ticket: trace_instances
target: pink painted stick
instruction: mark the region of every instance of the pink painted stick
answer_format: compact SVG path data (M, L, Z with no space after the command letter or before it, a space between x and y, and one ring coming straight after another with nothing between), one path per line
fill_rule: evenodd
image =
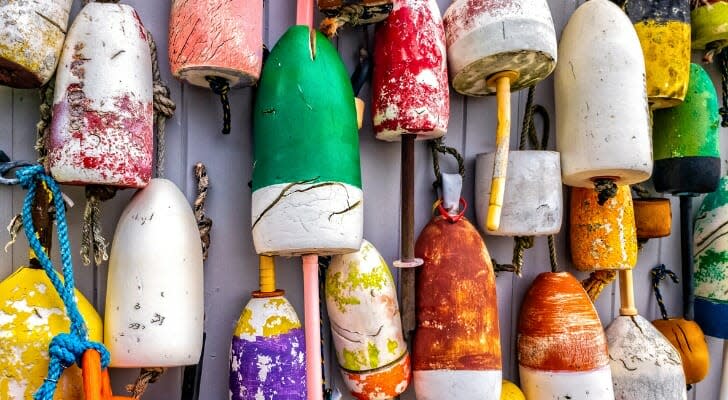
M313 25L313 0L298 0L297 5L297 10L296 25L306 25L310 27Z
M318 270L318 256L314 254L302 256L303 268L304 290L305 343L306 347L306 372L307 400L319 400L323 399L321 359L321 347L320 324L319 301Z

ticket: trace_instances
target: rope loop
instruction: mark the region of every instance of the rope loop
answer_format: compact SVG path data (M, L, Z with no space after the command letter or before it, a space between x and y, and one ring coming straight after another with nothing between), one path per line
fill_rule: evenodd
M465 161L463 156L453 147L445 146L442 137L429 141L433 162L433 168L436 179L433 183L433 189L438 190L442 184L442 174L440 168L438 154L449 154L457 161L458 167L458 172L464 180L465 176Z
M664 302L664 300L659 288L660 282L668 277L676 284L679 284L679 279L676 274L672 271L666 268L665 264L661 264L651 269L652 280L652 284L656 299L663 319L667 320L668 316Z
M721 127L728 127L728 47L722 49L718 54L717 58L718 66L721 76L722 98L722 106L719 111L721 118Z
M229 83L227 79L221 77L211 76L206 76L205 78L208 82L211 90L220 97L223 110L223 123L222 134L230 134L231 130L231 113L228 94L230 89Z
M459 201L461 207L459 212L455 215L451 214L445 209L443 205L443 201L440 199L436 201L435 205L441 217L447 220L448 222L453 223L459 222L464 216L465 212L467 208L467 202L462 196Z

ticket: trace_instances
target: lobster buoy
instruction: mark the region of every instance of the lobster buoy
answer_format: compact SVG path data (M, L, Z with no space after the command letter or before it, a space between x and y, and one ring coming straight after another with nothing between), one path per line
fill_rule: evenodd
M230 355L230 376L229 387L231 400L250 400L283 398L293 400L306 400L305 348L304 331L294 308L286 298L283 290L276 289L274 257L260 256L260 290L253 292L252 297L243 310L237 322L233 336Z
M656 191L677 194L712 193L717 187L721 171L721 162L719 146L719 132L720 118L718 110L718 97L710 77L702 67L691 63L689 89L683 104L669 109L655 111L653 131L654 165L653 180Z
M527 399L615 400L605 334L594 306L579 282L570 274L565 272L555 273L546 272L541 274L535 279L526 295L521 307L518 328L518 354L521 385Z
M115 232L109 262L105 315L104 343L111 354L111 367L167 367L197 364L202 349L204 300L202 247L195 217L185 197L175 184L165 179L152 179L148 186L135 194L121 215Z
M669 236L671 234L672 216L671 203L669 199L663 198L635 198L633 200L636 234L638 240L645 240Z
M571 255L574 266L581 271L631 269L636 267L638 247L632 198L629 186L620 184L616 196L606 201L604 205L598 205L597 193L592 189L581 188L575 187L571 188L570 207L570 227L569 231Z
M38 0L31 2L17 2L13 1L0 3L0 15L2 15L2 32L0 32L0 84L16 88L37 88L47 83L55 72L64 42L72 0Z
M714 48L718 49L728 46L728 27L725 23L728 19L728 1L724 0L703 0L698 2L691 2L694 6L691 12L692 38L692 48L696 50Z
M317 0L318 9L327 17L322 23L321 30L329 37L334 36L339 28L348 23L355 26L359 25L372 24L380 22L386 18L392 10L393 6L393 0Z
M69 332L71 322L66 315L64 304L43 269L24 266L20 268L0 283L0 317L0 359L0 391L2 399L15 400L32 399L35 392L39 389L47 375L49 362L48 350L50 342L56 335ZM57 386L56 399L70 400L83 398L82 371L74 365L65 370ZM75 291L78 308L88 328L89 340L100 342L103 334L101 318L81 292Z
M526 400L525 396L518 386L511 382L507 380L503 380L502 384L502 388L500 400Z
M264 68L257 93L253 122L254 128L254 155L252 189L252 229L255 248L258 254L273 255L330 254L353 252L359 250L363 233L363 195L361 184L358 133L353 91L347 72L335 48L321 33L311 35L307 26L293 26L286 32L273 49Z
M424 263L417 271L417 288L416 295L417 327L414 338L413 351L414 382L416 397L422 400L454 398L466 400L500 400L502 381L501 353L495 279L490 256L484 242L475 227L465 218L457 220L437 215L425 226L417 240L415 250L416 256L423 259Z
M668 319L660 319L652 321L653 325L673 346L679 353L685 376L686 384L694 384L700 382L707 376L710 365L710 354L704 334L700 327L695 321L682 318L670 318Z
M639 38L644 56L646 71L646 83L648 100L653 109L668 108L676 106L682 102L687 92L690 69L691 33L690 20L690 0L631 0L624 3L626 11L632 22Z
M488 230L486 220L488 209L488 199L491 192L491 181L496 153L479 154L476 159L475 184L477 221L484 232L491 235L506 236L535 236L557 234L561 227L563 211L562 184L559 152L524 150L511 152L508 161L508 173L505 185L510 188L505 194L500 226L494 231Z
M687 400L685 375L679 354L674 346L648 321L638 314L634 301L633 279L631 270L624 270L619 273L621 306L620 315L611 322L606 331L615 398L627 400Z
M146 31L136 11L129 5L95 2L91 2L82 9L69 29L57 72L53 105L53 117L48 144L47 166L55 179L61 183L84 185L95 184L139 188L146 186L151 178L153 143L152 69Z
M431 139L441 137L446 133L449 116L449 92L445 46L445 35L441 16L436 0L395 0L393 9L389 17L377 27L375 35L376 43L373 60L373 117L374 129L377 139L388 141L400 141L402 135L411 134L416 135L418 139Z
M387 400L397 396L406 390L410 376L410 359L403 336L395 283L387 263L372 244L364 239L360 250L355 253L334 256L326 272L326 301L334 345L344 381L350 391L358 400Z
M631 184L641 182L649 178L652 171L652 158L648 107L645 83L645 62L638 37L629 19L618 6L608 0L592 0L584 3L574 12L563 31L559 47L559 61L555 73L557 150L561 155L563 181L567 186L590 187L604 181L619 184Z
M174 77L196 86L210 88L220 96L223 104L224 120L223 133L230 133L230 113L227 91L231 88L255 85L258 80L262 66L263 38L263 3L256 0L206 0L202 1L174 0L172 4L169 27L169 60L172 73Z

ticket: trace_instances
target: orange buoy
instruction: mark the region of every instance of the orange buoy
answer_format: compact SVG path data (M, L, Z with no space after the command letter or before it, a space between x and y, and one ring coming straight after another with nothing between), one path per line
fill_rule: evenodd
M665 198L637 198L633 200L635 222L637 239L644 240L669 236L671 232L672 220L671 203L669 199Z

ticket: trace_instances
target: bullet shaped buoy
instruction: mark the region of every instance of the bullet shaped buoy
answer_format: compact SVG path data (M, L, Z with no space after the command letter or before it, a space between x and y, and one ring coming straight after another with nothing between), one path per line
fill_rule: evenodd
M64 42L72 0L39 0L30 2L7 1L0 5L0 72L0 85L5 85L16 88L37 88L48 82L55 71Z
M48 349L52 338L61 333L68 333L70 325L63 303L43 269L23 266L0 283L0 338L0 368L3 372L0 376L0 392L3 399L13 400L30 399L43 383L47 375L49 362ZM83 389L81 371L78 367L73 366L65 370L58 383L56 394L57 399L70 400L83 398ZM88 328L89 340L101 342L103 332L101 318L93 307L77 289L75 293L79 310Z
M502 382L500 338L495 281L491 260L484 242L474 226L465 218L452 222L441 216L436 216L425 226L417 240L415 254L424 260L424 264L417 270L417 289L416 294L417 328L414 339L413 352L414 385L417 398L423 400L454 398L466 400L500 400Z
M654 111L653 135L654 163L653 181L656 191L677 194L712 193L716 189L721 173L721 164L719 144L719 132L720 118L718 110L718 98L710 76L702 67L691 63L689 88L685 100L681 105L668 109Z
M263 70L254 111L254 161L253 165L252 226L254 245L258 254L275 255L332 254L357 251L361 243L363 231L363 194L361 186L358 133L353 91L346 69L332 44L321 33L311 35L307 26L293 26L287 31L273 49Z
M651 145L648 107L645 83L645 68L644 57L637 34L629 19L618 6L607 0L592 0L582 4L572 15L563 32L559 46L559 62L556 67L555 78L557 148L561 155L563 181L566 185L593 188L596 180L605 180L620 184L631 184L641 182L649 178L652 171ZM621 99L615 103L614 98Z
M419 139L429 139L441 137L446 133L449 117L449 89L448 85L444 29L438 6L435 0L395 0L392 13L376 30L375 39L373 81L373 115L374 131L378 139L386 141L400 141L403 134L414 134Z
M579 282L569 273L547 273L539 275L533 282L522 303L518 327L518 354L521 385L527 399L535 399L614 400L614 395L605 334L594 306Z
M333 339L342 375L348 388L357 399L368 400L384 400L393 398L404 392L408 385L410 376L410 359L403 336L395 283L387 264L373 245L364 239L359 252L334 256L326 272L326 303L331 325Z
M71 25L57 71L53 107L53 115L48 146L47 166L55 179L61 183L85 185L96 184L138 188L146 186L151 177L153 142L152 68L146 32L135 10L129 5L92 2L84 7Z
M201 243L195 217L185 197L175 184L165 179L153 179L146 188L137 192L123 211L116 228L110 256L106 299L104 341L111 355L111 365L115 367L157 367L190 365L198 362L202 348L204 299L203 294L203 264Z
M710 355L705 336L700 327L695 321L682 318L671 318L667 319L659 319L651 322L670 342L679 353L685 376L686 383L689 385L697 383L703 380L708 374L710 363Z
M230 355L230 376L229 387L231 400L250 400L283 398L294 400L304 400L306 396L305 352L304 330L294 308L284 296L285 291L276 289L274 257L260 256L260 290L253 292L252 297L243 310L237 322L233 336Z

